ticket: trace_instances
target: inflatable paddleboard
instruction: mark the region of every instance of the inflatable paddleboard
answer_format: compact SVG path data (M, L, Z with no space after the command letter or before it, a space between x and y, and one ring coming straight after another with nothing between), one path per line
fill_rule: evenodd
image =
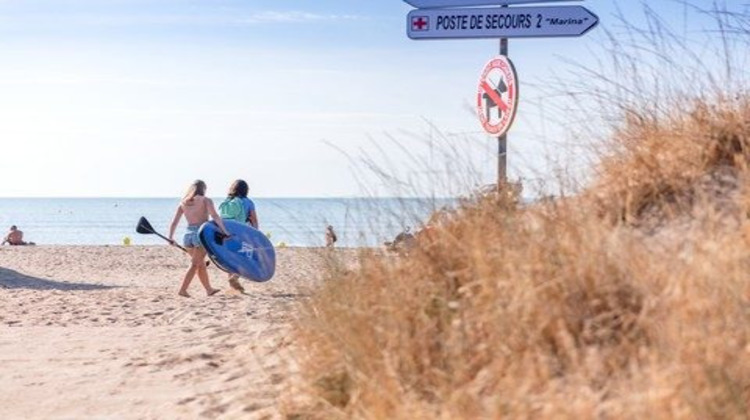
M248 225L225 219L223 222L231 237L225 238L217 224L213 221L204 223L199 230L199 239L206 250L208 256L215 265L224 271L235 274L252 281L263 282L271 279L275 271L275 251L269 239L260 231Z

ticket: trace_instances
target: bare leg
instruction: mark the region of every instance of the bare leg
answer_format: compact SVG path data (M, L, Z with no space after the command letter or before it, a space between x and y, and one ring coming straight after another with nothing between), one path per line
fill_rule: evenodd
M190 284L196 273L197 269L195 262L195 254L196 248L187 248L188 252L191 256L191 263L190 267L186 273L184 277L182 285L178 294L185 297L190 297L187 291Z
M204 261L206 254L205 250L201 248L197 248L193 256L192 263L196 268L199 279L201 283L205 289L208 296L215 294L221 290L215 289L211 287L206 267Z
M245 291L244 287L238 282L239 276L235 274L229 274L228 280L231 287L236 290L243 292Z

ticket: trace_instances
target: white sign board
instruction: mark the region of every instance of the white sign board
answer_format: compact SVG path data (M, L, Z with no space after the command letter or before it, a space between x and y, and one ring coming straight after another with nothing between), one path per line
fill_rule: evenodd
M549 6L543 7L493 8L442 9L417 9L410 12L407 17L407 33L410 39L496 38L533 37L561 37L582 35L598 24L598 17L584 7L578 6Z
M578 0L403 0L408 4L417 8L441 8L460 7L483 6L518 5L516 4L548 3L564 1L580 1Z

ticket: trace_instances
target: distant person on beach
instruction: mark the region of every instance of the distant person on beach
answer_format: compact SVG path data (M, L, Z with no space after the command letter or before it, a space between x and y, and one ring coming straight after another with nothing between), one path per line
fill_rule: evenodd
M226 198L219 206L219 213L223 219L236 221L240 223L246 223L258 230L259 224L254 202L247 197L249 190L248 184L243 179L238 179L231 184ZM235 274L230 274L228 279L231 287L241 292L245 291L244 287L239 283L239 277Z
M396 236L393 241L383 243L388 251L398 252L403 251L407 251L414 247L416 240L415 236L410 232L410 227L406 227L406 229L398 234Z
M5 245L6 243L12 246L35 245L33 242L27 242L23 241L23 232L16 227L18 226L12 225L8 233L5 237L1 245Z
M205 262L206 253L201 244L198 237L198 230L201 225L208 221L209 216L216 221L223 234L230 236L217 212L211 199L205 197L206 185L203 181L197 180L192 183L176 210L169 231L169 239L172 244L176 244L173 238L176 229L183 214L189 226L183 238L183 245L188 251L191 257L191 264L184 277L183 282L178 294L184 297L190 297L187 291L190 284L196 273L208 296L214 295L221 290L211 287Z
M326 229L325 236L326 247L332 248L337 241L337 237L335 232L332 226L328 225Z

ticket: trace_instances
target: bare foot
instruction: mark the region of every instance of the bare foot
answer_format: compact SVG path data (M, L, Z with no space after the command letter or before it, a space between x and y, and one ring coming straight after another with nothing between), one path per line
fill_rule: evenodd
M183 297L190 298L191 296L185 291L181 291L177 293L179 294L178 295Z
M209 292L207 292L207 294L208 296L212 296L221 291L219 290L221 289L213 289Z
M240 284L237 277L234 276L229 279L229 285L234 289L241 292L245 292L245 291L244 287Z

